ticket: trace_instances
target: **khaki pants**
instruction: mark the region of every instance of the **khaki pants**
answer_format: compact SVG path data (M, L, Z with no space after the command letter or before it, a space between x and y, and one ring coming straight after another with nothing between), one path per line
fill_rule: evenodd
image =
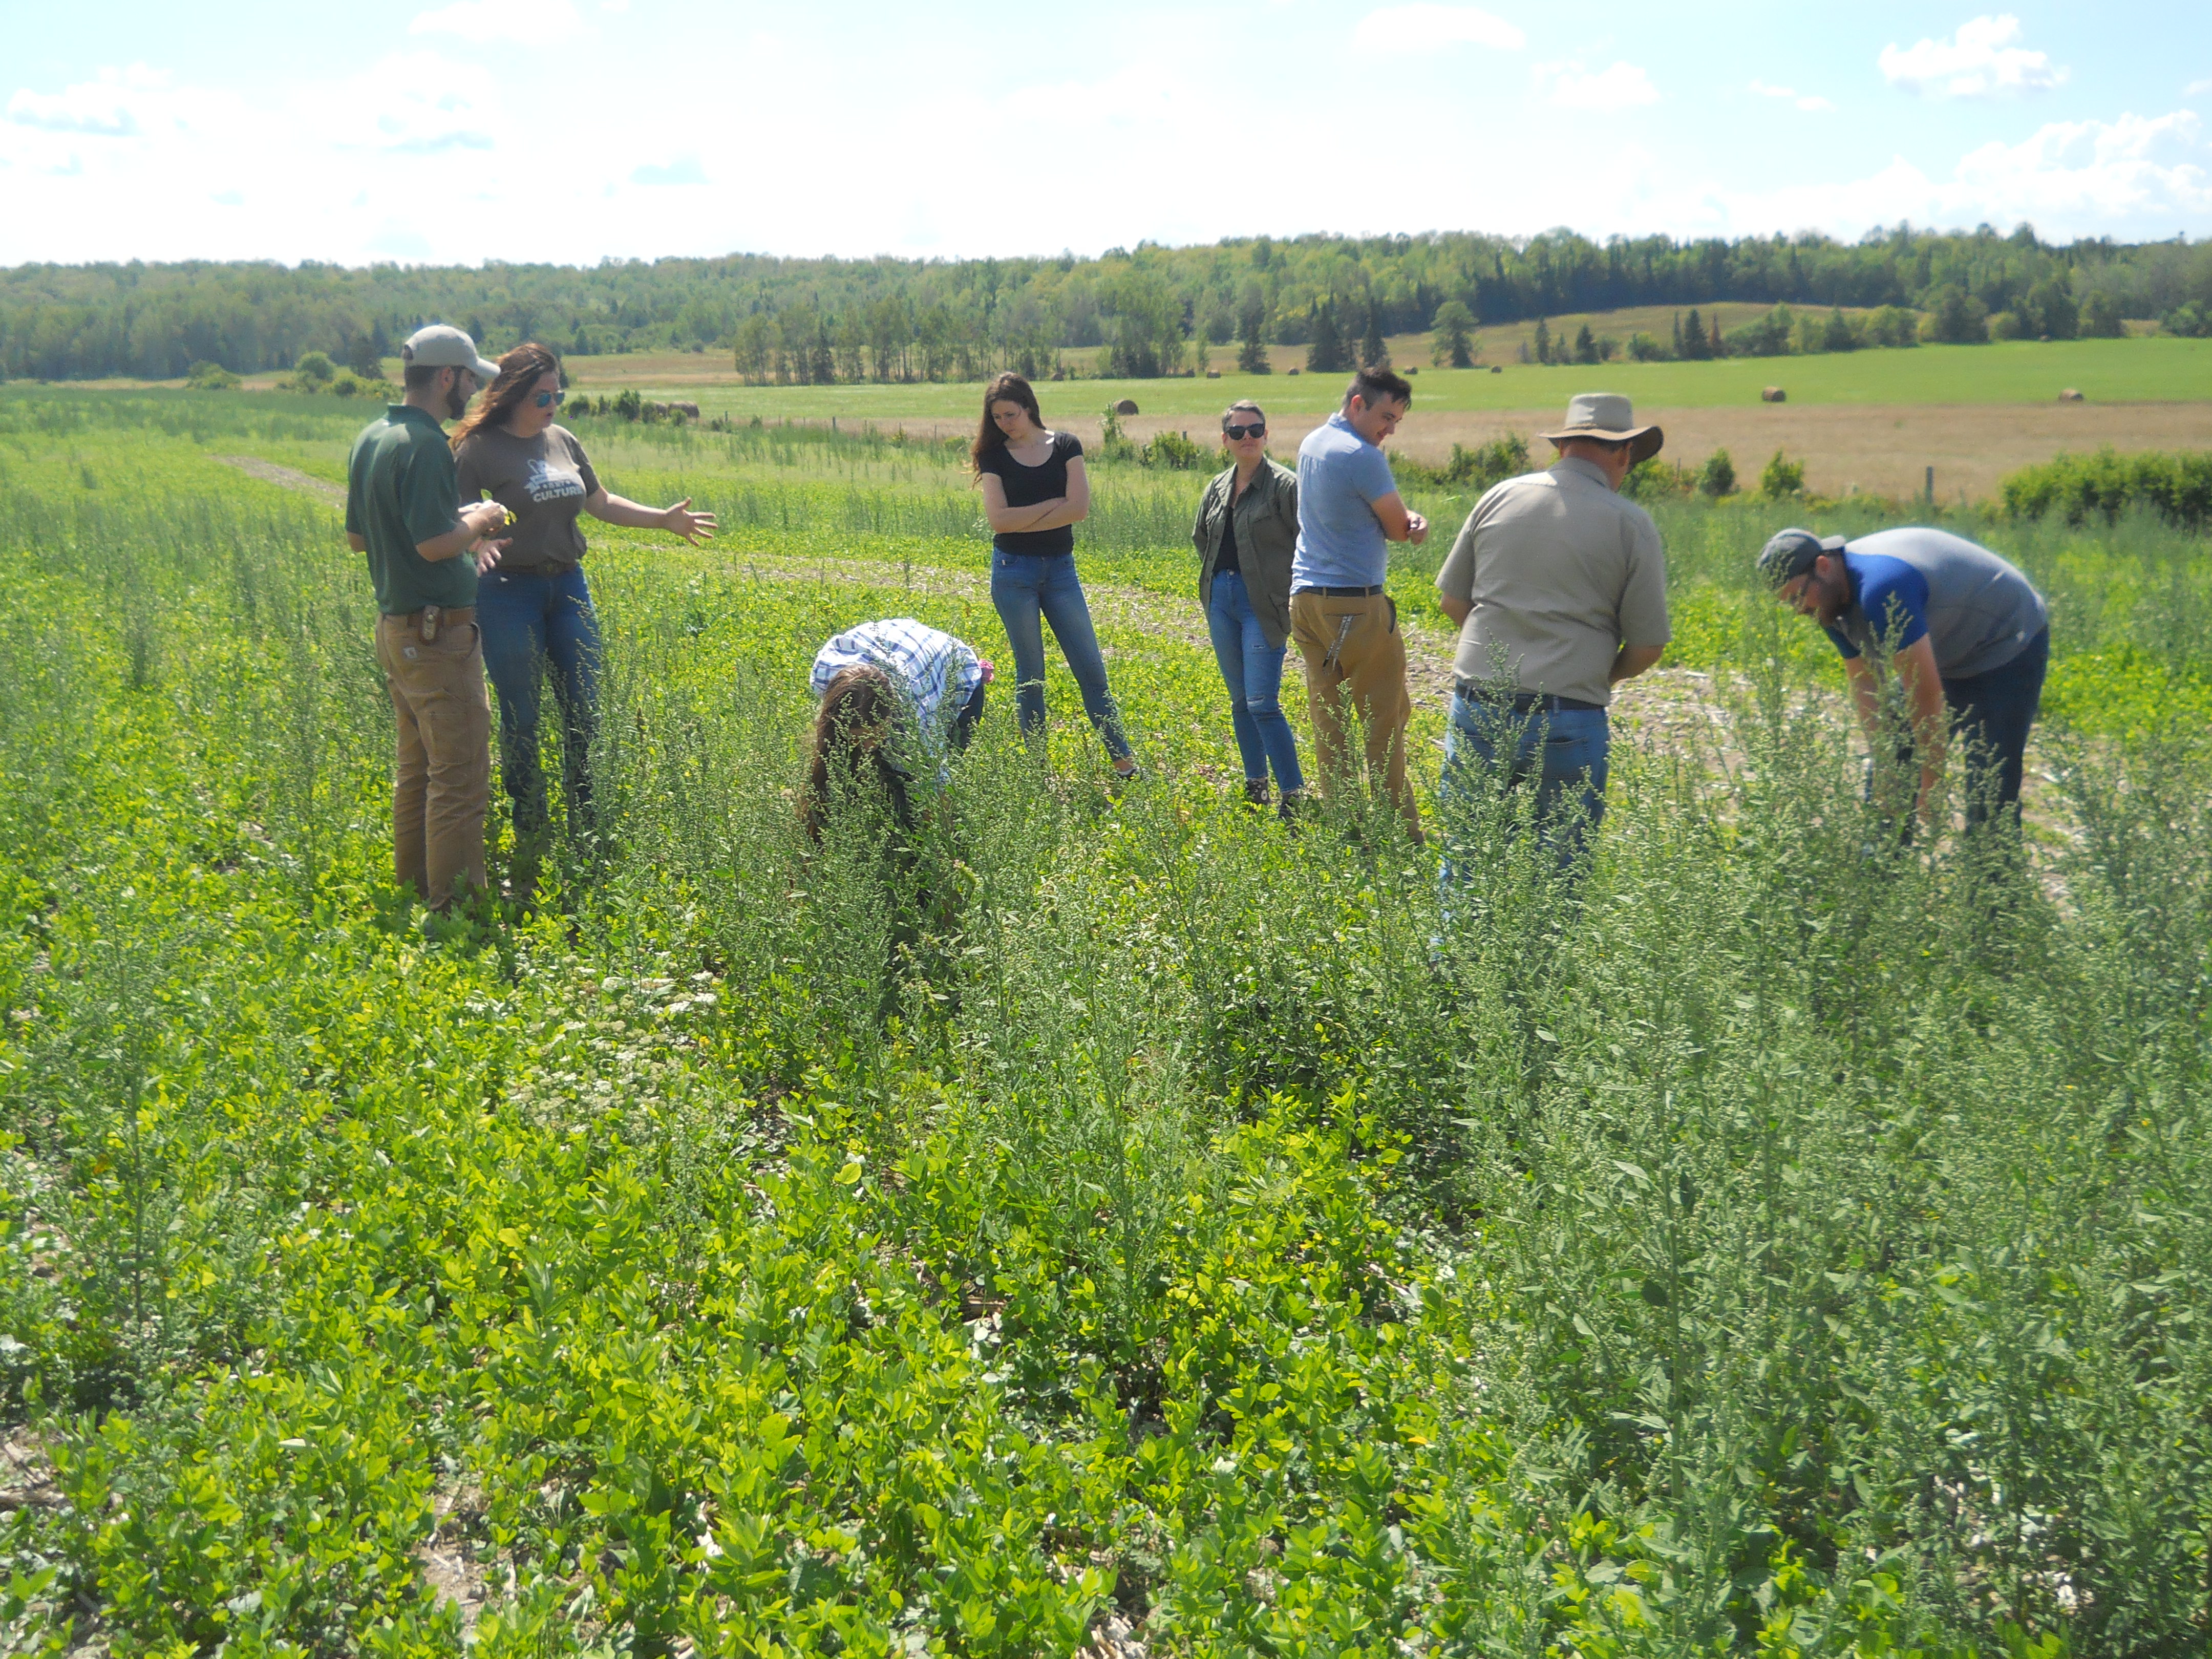
M435 909L453 901L457 878L473 890L485 886L484 823L489 798L490 718L479 629L471 611L444 615L435 641L422 641L414 617L379 616L376 629L377 653L396 717L396 762L393 795L395 876L401 885L410 885Z
M1322 788L1331 792L1358 780L1345 729L1346 706L1364 726L1365 769L1369 786L1383 789L1401 812L1416 840L1421 834L1418 806L1407 777L1406 736L1412 712L1402 635L1396 629L1395 607L1387 595L1334 598L1309 590L1291 596L1292 635L1304 659Z

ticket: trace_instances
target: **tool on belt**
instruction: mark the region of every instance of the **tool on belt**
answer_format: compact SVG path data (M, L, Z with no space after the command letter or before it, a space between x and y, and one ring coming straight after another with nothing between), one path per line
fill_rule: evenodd
M1357 613L1346 613L1340 617L1339 625L1334 640L1322 660L1324 670L1336 669L1339 656L1350 632L1359 618Z

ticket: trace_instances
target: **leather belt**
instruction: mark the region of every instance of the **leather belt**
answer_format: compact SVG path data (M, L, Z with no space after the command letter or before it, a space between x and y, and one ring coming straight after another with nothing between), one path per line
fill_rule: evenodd
M1501 696L1486 689L1462 681L1455 684L1455 695L1472 703L1510 707L1516 713L1582 711L1602 711L1607 705L1553 694L1516 692L1507 696Z
M1359 598L1379 596L1384 592L1384 587L1380 584L1365 586L1310 586L1297 589L1297 592L1312 593L1328 598Z

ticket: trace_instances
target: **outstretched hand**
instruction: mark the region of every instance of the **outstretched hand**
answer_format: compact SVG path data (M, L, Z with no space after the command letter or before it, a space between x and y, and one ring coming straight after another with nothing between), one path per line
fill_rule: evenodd
M711 538L718 527L716 515L710 512L693 512L689 510L691 498L688 497L665 510L660 517L663 526L684 539L688 544L696 544L702 537Z
M495 568L502 555L510 544L511 538L481 538L471 544L470 550L475 559L477 573L481 575Z

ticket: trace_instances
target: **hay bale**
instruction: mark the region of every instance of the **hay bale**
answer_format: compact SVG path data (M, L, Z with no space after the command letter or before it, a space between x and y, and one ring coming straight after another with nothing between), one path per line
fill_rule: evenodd
M1208 368L1206 371L1206 378L1209 380L1218 380L1221 376L1220 371Z
M1114 404L1112 412L1118 416L1134 416L1139 413L1139 406L1134 399L1125 398Z
M1784 387L1771 386L1762 388L1760 394L1762 402L1774 404L1786 403L1787 395Z
M690 401L672 402L669 406L672 410L683 415L691 420L696 421L700 418L701 411L698 404Z
M2085 401L2084 395L2080 390L2073 388L2065 388L2059 395L2059 401L2063 403L2081 403Z

